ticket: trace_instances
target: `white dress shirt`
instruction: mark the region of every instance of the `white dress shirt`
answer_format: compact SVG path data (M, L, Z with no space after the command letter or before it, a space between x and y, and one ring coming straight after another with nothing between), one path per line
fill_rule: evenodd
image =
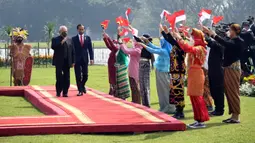
M204 68L208 70L208 60L210 52L210 48L209 47L205 47L207 48L207 53L205 62L203 66Z

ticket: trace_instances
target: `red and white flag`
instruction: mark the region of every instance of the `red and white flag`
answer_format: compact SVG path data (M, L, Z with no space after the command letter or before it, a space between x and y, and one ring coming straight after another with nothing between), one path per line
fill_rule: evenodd
M169 15L167 16L167 20L171 26L172 29L175 30L176 24L177 23L182 21L186 21L186 15L184 10L180 10L180 11L175 12L171 15Z
M128 8L125 13L127 21L128 20L129 22L129 16L131 13L131 8Z
M138 30L134 28L132 28L132 35L137 36L138 36Z
M211 17L212 11L207 9L203 9L199 12L198 17L199 15L199 22L201 25L203 21L207 19L210 19Z
M185 21L186 19L186 17L185 10L181 10L174 13L174 14L176 18L175 19L175 23L182 22L180 21Z
M213 16L212 23L215 25L220 22L220 21L224 19L224 17L222 16Z
M160 15L162 21L164 18L164 17L168 17L167 16L172 14L169 12L169 11L165 10L164 9Z
M175 28L175 22L176 18L174 14L170 15L168 15L167 18L167 20L170 25L170 26L172 29L173 31Z

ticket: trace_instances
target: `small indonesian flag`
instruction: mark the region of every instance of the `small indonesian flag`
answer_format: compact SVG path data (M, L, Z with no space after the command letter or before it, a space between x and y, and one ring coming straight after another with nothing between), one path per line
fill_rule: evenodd
M125 13L127 21L128 19L129 21L129 16L131 13L131 8L128 8Z
M128 37L126 37L122 39L125 43L128 43L131 39Z
M220 22L220 21L224 19L224 17L222 16L214 16L212 21L213 21L214 26L215 25Z
M105 21L101 22L101 26L105 31L107 29L109 24L110 20L103 20Z
M164 9L160 15L162 21L164 18L164 17L168 17L167 16L172 14L169 12L169 11L165 10Z
M134 28L132 28L132 35L137 36L138 36L138 30Z
M185 10L181 10L174 13L174 14L176 18L175 19L175 23L182 22L180 21L185 21L186 19L186 17Z
M168 15L167 18L167 20L170 25L173 31L175 28L175 22L176 18L174 14L170 15Z
M129 30L125 28L124 28L120 31L119 35L122 36L127 36L129 32Z
M116 23L120 25L118 26L129 26L129 24L128 20L124 18L121 16L120 16L116 18Z
M210 19L211 17L211 15L212 11L207 9L203 9L199 12L198 17L199 15L199 22L202 24L203 21L207 19Z
M177 23L182 21L186 21L186 17L185 12L184 10L180 10L180 11L175 12L171 15L169 15L167 16L167 20L171 26L172 30L175 30L176 24Z

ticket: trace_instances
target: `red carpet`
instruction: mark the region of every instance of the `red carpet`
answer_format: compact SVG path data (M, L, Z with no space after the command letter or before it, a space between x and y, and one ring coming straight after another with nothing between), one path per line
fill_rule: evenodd
M60 98L55 97L55 87L51 86L46 86L38 87L40 86L22 87L0 87L0 95L15 96L23 96L37 108L45 114L45 116L17 117L0 117L0 136L25 135L52 134L88 133L105 133L109 132L113 133L124 132L169 131L184 131L186 128L185 124L165 114L140 105L118 99L104 93L88 88L88 91L86 95L79 97L76 96L77 92L76 87L72 85L69 91L69 98L58 97Z

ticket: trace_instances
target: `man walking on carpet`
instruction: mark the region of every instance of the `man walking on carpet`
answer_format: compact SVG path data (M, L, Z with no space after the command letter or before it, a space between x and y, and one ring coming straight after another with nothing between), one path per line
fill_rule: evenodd
M53 64L56 68L56 93L57 97L60 97L61 96L61 92L63 92L63 97L68 97L68 90L70 86L70 67L74 67L73 66L75 62L75 53L72 41L71 39L67 37L67 34L68 30L66 26L60 26L59 31L59 36L53 38L52 40L52 44L51 48L54 50L53 60Z
M90 64L93 65L94 63L94 55L92 47L92 43L90 37L85 35L84 34L85 29L83 25L82 24L78 24L77 27L78 35L74 36L72 39L74 44L75 52L75 58L76 56L75 63L75 71L76 81L77 87L79 92L78 92L77 96L82 96L86 91L85 85L88 79L88 65L89 59L90 57ZM89 57L88 56L89 53Z

